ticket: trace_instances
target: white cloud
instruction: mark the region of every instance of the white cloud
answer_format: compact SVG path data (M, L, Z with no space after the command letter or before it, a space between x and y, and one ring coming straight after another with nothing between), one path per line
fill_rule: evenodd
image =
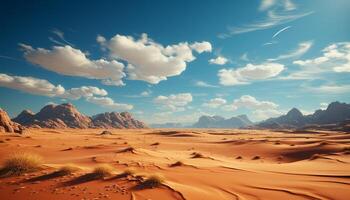
M196 81L195 84L195 86L199 87L214 88L218 87L218 86L210 84L206 82L202 81Z
M202 104L202 106L212 108L217 108L221 106L226 104L228 102L225 99L221 98L216 98L209 100L209 102Z
M325 84L327 85L309 86L302 86L305 90L310 92L322 94L343 94L350 93L350 84L337 85L335 84Z
M185 42L167 46L157 43L148 38L147 34L142 34L141 38L137 40L130 36L125 36L117 34L103 45L107 47L110 51L110 55L115 58L128 62L127 70L129 78L133 80L142 80L152 84L158 84L160 81L165 80L169 77L180 75L186 68L188 62L192 62L195 58L192 53L192 49L199 53L211 51L211 44L208 42L196 42L192 44ZM100 41L104 40L99 39Z
M122 78L126 75L123 71L124 65L116 60L108 61L104 59L94 60L89 60L83 52L68 45L64 46L54 46L51 50L40 48L35 49L28 45L20 44L24 51L24 55L27 61L40 66L48 70L53 71L60 74L72 76L76 76L83 77L91 79L97 79L102 80L102 83L109 85L118 85L116 86L124 85Z
M292 62L295 64L302 66L309 67L309 66L314 68L316 67L320 69L321 68L327 68L331 67L332 68L334 72L350 72L350 42L341 42L339 43L335 43L330 45L322 50L323 54L322 56L314 58L314 59L303 60L299 60Z
M286 54L281 55L275 58L269 59L267 60L270 61L275 61L279 60L292 58L297 57L298 57L304 54L312 47L313 43L312 41L305 41L307 42L302 42L298 44L298 48Z
M292 63L301 67L295 71L294 71L283 77L279 77L280 79L291 80L307 80L322 79L327 79L326 75L330 73L346 73L350 72L350 42L342 42L338 43L334 43L328 46L322 50L323 54L321 56L309 59L303 60L297 60Z
M172 94L168 96L159 96L154 99L154 103L161 105L166 109L168 109L174 111L184 111L186 106L191 102L192 102L193 98L191 94L189 93L180 93L178 94Z
M107 107L118 109L123 109L127 110L132 109L132 105L124 104L120 104L115 102L110 98L104 96L109 95L106 90L91 86L82 86L78 88L72 88L67 90L60 85L56 86L46 80L32 77L16 76L12 76L5 74L0 74L0 87L4 87L13 89L28 93L37 95L67 99L77 100L81 98L85 98L89 102ZM102 96L104 97L95 97L97 96Z
M148 90L142 92L141 91L140 96L145 97L147 97L151 95L152 91Z
M72 88L68 90L62 95L60 97L64 98L73 99L79 99L83 97L87 98L88 97L92 97L95 95L100 96L104 96L108 95L107 91L106 90L91 86L83 86L79 88Z
M252 114L252 116L253 116L255 120L259 121L269 119L267 118L277 117L283 114L284 113L280 111L275 109L269 109L265 110L254 110Z
M240 108L245 108L251 110L252 110L252 118L256 120L261 120L277 116L281 114L281 111L277 110L278 106L276 103L269 101L260 101L255 98L255 97L248 95L244 95L237 99L236 99L231 103L221 105L221 109L227 112L228 111L234 111Z
M0 74L0 86L3 87L9 88L32 94L46 96L52 97L57 96L63 95L65 93L65 89L60 85L56 86L46 80L42 79L38 79L33 77L13 76L12 76L5 74Z
M227 63L228 61L228 59L222 56L218 56L218 57L214 59L210 59L209 62L210 64L223 65Z
M207 52L211 52L212 51L212 47L210 43L206 41L201 41L203 42L196 42L190 45L191 49L192 49L199 53Z
M252 64L248 64L244 67L243 67L236 69L223 69L219 70L218 75L218 76L220 80L220 84L227 86L238 85L243 84L247 84L252 81L257 80L262 80L274 77L280 74L284 69L284 65L277 63L262 63L264 64L256 65Z
M115 102L114 101L114 100L108 97L87 97L86 99L88 102L103 106L111 109L122 110L129 110L133 109L133 106L129 104L123 104Z
M235 99L232 104L238 108L241 107L249 108L247 109L265 110L275 109L279 106L278 105L272 102L268 101L258 101L255 97L248 95L244 95L239 98L240 99Z

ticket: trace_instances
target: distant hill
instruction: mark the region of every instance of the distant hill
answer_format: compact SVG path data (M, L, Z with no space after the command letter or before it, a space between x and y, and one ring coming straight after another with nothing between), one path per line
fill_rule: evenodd
M160 123L156 124L151 124L150 127L155 128L184 128L185 126L183 124L179 123L173 123L169 122L167 123L162 123L164 124Z
M95 127L112 128L147 128L146 124L133 118L130 113L126 112L120 112L122 113L114 112L105 112L107 113L103 113L93 116L92 118L92 122Z
M223 118L225 117L217 116L201 116L198 121L194 124L191 126L194 128L242 128L253 124L248 118L246 115L241 115L227 119Z
M313 114L309 115L304 115L296 108L291 109L287 114L276 118L271 118L257 124L254 126L260 128L277 129L281 129L285 128L290 129L297 129L309 127L318 128L324 128L328 127L327 130L332 129L331 127L335 128L342 129L341 127L347 127L347 123L350 119L350 104L343 103L337 102L333 102L328 105L327 110L316 110Z
M27 127L48 128L144 128L148 127L142 122L134 119L133 118L130 113L125 112L119 113L115 112L98 114L93 117L91 117L81 114L72 104L68 103L57 105L51 104L44 107L36 114L29 110L24 110L16 117L12 120Z

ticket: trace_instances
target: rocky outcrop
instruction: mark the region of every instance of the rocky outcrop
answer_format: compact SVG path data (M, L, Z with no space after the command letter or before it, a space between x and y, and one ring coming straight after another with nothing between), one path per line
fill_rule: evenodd
M95 127L104 128L147 128L147 125L142 122L137 120L132 117L130 113L126 112L119 113L117 112L105 112L107 113L103 113L93 116L92 119L93 124Z
M119 113L117 112L108 112L96 115L92 117L86 116L80 113L73 105L69 103L59 105L51 104L44 107L36 114L29 110L25 110L21 112L18 116L12 120L25 126L35 128L145 128L147 127L144 123L133 118L130 113L126 112Z
M79 112L73 105L69 103L57 105L52 104L48 105L41 109L38 113L34 114L29 111L24 111L19 115L15 118L13 120L25 126L33 127L50 128L88 128L93 126L90 117L84 115Z
M242 128L251 125L252 123L248 118L246 115L241 115L227 119L224 118L220 116L201 116L198 121L194 124L191 126L194 128Z
M1 109L0 110L0 132L5 133L5 132L14 133L18 133L22 134L24 130L24 129L21 125L17 123L12 121L8 115L7 112Z

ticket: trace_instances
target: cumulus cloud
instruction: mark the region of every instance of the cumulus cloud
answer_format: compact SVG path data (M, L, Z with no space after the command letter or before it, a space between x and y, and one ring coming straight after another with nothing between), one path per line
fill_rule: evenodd
M86 99L88 102L103 106L111 109L124 110L129 110L133 109L133 106L129 104L123 104L115 102L114 101L114 100L108 97L97 97L91 96L93 97L87 97Z
M0 87L4 87L17 90L28 93L38 95L52 97L56 97L66 99L79 100L77 99L85 98L89 102L108 107L118 109L123 109L127 110L132 109L132 105L124 104L120 104L115 102L110 98L104 96L108 95L106 90L91 86L84 86L77 88L72 88L67 90L60 85L55 86L55 85L44 79L40 79L32 77L16 76L12 76L5 74L0 74ZM101 97L95 97L99 95Z
M304 60L296 60L292 63L294 64L300 67L300 68L290 73L286 76L279 77L280 79L291 80L303 80L326 79L326 75L330 73L346 73L350 72L350 42L342 42L338 43L331 44L322 50L322 55L318 57L313 58Z
M79 99L83 97L91 97L95 95L100 96L105 96L108 94L106 90L91 86L81 86L83 87L76 88L72 88L68 90L62 95L61 96L62 98L75 99Z
M274 77L280 74L284 69L284 65L277 63L262 63L264 64L256 65L252 64L248 64L244 67L243 67L236 69L223 69L219 70L218 75L220 82L220 84L227 86L246 84L247 84L252 81L257 80L262 80Z
M254 110L252 114L254 115L251 115L255 117L253 118L258 121L265 120L269 118L277 117L283 114L284 113L280 111L275 109L268 109L266 110Z
M92 60L88 59L84 53L80 50L72 47L68 45L64 46L54 46L51 50L42 48L35 49L29 45L24 44L20 44L20 45L24 51L24 56L26 60L32 63L40 66L46 69L63 75L76 76L83 77L91 79L97 79L102 80L102 83L108 85L115 85L117 86L124 85L122 78L125 77L125 73L123 72L124 66L123 64L115 60L110 61L103 59L96 60Z
M326 68L330 67L332 68L334 72L350 72L350 42L341 42L339 43L335 43L330 45L322 50L323 54L322 56L314 58L315 59L301 60L297 60L292 63L302 66L310 66L322 68Z
M193 98L191 94L189 93L181 93L177 94L172 94L168 96L162 96L162 95L157 97L153 100L154 102L155 103L161 105L166 109L168 109L172 111L184 111L186 106L191 102L192 102Z
M227 63L228 61L228 59L222 56L218 56L218 57L214 59L210 59L209 62L210 64L223 65Z
M226 104L228 102L225 99L221 98L215 98L210 100L206 103L202 104L202 106L212 108L217 108L221 106Z
M298 44L298 48L286 54L281 55L275 58L268 59L268 61L275 61L285 59L293 58L298 57L304 54L312 47L313 43L312 41L305 41L307 42L302 42Z
M108 48L112 57L126 61L128 63L127 68L128 77L133 80L141 80L153 84L158 84L160 81L165 80L169 77L180 75L186 68L187 63L193 61L195 58L192 53L193 50L199 53L208 52L212 50L210 42L197 42L190 44L186 42L182 42L177 44L165 46L155 42L146 35L148 34L142 34L141 39L135 39L130 36L126 36L117 34L108 41L102 39L98 39L102 45Z
M258 101L255 97L248 95L244 95L240 97L240 98L233 101L233 105L237 107L237 108L242 107L244 107L249 109L262 110L266 110L275 109L279 106L278 105L272 102L268 101Z
M56 86L46 80L42 79L38 79L33 77L13 76L12 76L5 74L0 74L0 86L3 87L9 88L32 94L46 96L52 97L57 96L63 95L65 92L65 88L60 85Z

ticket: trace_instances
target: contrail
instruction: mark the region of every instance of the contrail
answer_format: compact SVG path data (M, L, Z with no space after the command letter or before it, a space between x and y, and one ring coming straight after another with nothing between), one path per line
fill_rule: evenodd
M286 26L288 27L285 27L275 33L272 37L273 38L274 38L284 31L292 27L290 26Z

